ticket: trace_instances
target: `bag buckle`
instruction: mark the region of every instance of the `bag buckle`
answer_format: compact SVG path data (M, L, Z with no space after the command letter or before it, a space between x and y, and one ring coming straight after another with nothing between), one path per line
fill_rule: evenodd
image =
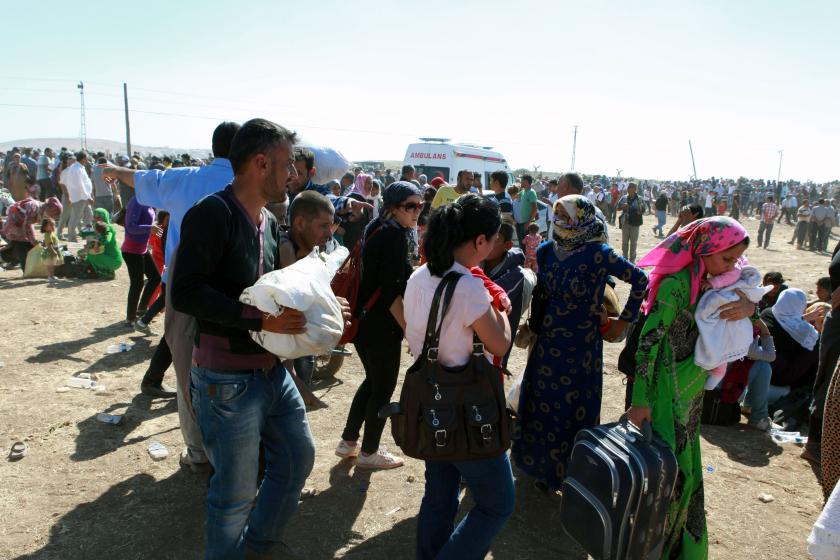
M428 349L427 354L427 358L428 360L433 362L437 361L438 357L438 347L433 347Z
M472 354L478 356L482 356L484 353L484 345L481 343L473 343L472 348Z
M437 447L446 447L446 442L447 430L445 429L435 430L434 436L435 438L435 443Z
M492 441L493 428L491 424L483 424L481 427L481 433L483 441L485 446L489 446Z

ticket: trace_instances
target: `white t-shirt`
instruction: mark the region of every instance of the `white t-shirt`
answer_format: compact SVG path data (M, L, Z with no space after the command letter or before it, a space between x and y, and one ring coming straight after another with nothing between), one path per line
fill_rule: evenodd
M447 272L455 270L463 275L458 282L442 327L438 352L438 360L444 367L460 367L468 362L472 351L473 335L472 324L489 310L491 298L482 281L472 276L468 269L456 262ZM408 281L404 297L404 304L406 323L406 336L412 355L416 358L422 350L429 313L436 288L442 279L431 274L426 264L414 271Z
M67 189L69 199L71 203L74 203L90 199L92 195L93 186L83 164L76 162L61 172L60 177L60 183L64 185Z

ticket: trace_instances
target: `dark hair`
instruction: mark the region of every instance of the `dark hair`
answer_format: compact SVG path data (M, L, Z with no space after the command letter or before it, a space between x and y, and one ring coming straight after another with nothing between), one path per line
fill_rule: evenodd
M521 182L526 182L530 186L533 184L534 180L532 176L527 174L521 176Z
M342 180L347 179L349 179L351 182L355 180L355 177L352 172L347 172L342 176Z
M232 141L234 137L241 127L238 123L234 122L226 121L219 124L215 129L212 136L212 148L213 156L217 158L229 158Z
M499 170L492 173L490 177L491 177L491 186L493 181L498 181L501 186L503 190L507 188L509 178L507 172Z
M295 161L304 161L307 172L311 172L314 167L314 161L315 157L313 152L309 149L304 147L296 147L294 151Z
M818 288L823 288L829 291L831 291L831 278L828 276L824 276L826 277L822 277L817 280L816 284Z
M501 238L506 242L512 241L514 232L514 228L511 224L507 223L502 223L499 229L499 233Z
M52 225L54 230L56 225L54 220L51 218L47 217L42 220L40 227L40 230L43 234L46 225L50 224Z
M401 175L405 177L412 173L416 171L414 166L409 164L405 165L403 165L401 169Z
M569 172L564 174L559 177L558 183L564 180L566 180L573 191L578 194L582 193L584 185L583 181L580 175L576 173Z
M231 142L229 159L235 175L243 171L246 163L257 154L266 152L286 142L293 146L297 140L296 133L266 119L256 118L248 121L237 131Z
M465 194L455 202L442 206L432 213L425 236L424 247L428 267L432 275L440 277L454 264L454 252L456 248L483 235L489 240L500 228L501 220L497 204L489 199L473 194Z
M530 233L539 233L540 229L540 228L539 224L535 222L531 222L527 227L527 231Z
M334 207L328 198L314 190L304 191L297 195L292 202L289 208L289 216L292 223L299 216L308 219L313 219L317 217L322 213L334 214Z
M99 157L97 161L98 164L103 164L107 163L107 159L104 157Z
M82 161L87 160L87 156L86 152L82 151L80 151L75 153L75 157L77 162L81 162Z
M473 175L473 179L481 179L481 173L477 172L474 172Z
M697 203L695 203L688 206L691 213L698 219L702 219L704 216L704 210L703 206Z
M457 173L456 180L459 180L462 175L465 174L469 175L471 179L473 175L473 172L469 170L464 169L462 170L461 170Z
M763 278L763 282L772 284L779 285L784 283L784 279L782 273L777 271L772 271L766 273Z

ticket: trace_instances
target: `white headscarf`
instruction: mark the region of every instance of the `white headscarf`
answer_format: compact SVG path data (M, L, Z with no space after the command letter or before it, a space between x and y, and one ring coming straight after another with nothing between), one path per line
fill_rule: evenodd
M807 350L813 350L819 338L819 334L813 326L802 318L807 304L807 296L801 289L789 288L780 293L776 303L771 309L773 315L784 330L796 341Z

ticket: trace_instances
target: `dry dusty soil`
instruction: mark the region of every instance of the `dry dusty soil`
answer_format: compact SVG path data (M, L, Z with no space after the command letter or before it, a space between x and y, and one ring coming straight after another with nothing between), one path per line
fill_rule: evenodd
M178 455L182 448L174 401L153 400L138 394L138 384L162 331L162 319L153 323L154 336L144 336L122 326L128 278L123 268L114 282L66 281L58 288L48 288L44 280L23 280L18 271L0 272L0 308L4 312L0 341L0 455L6 455L13 441L26 439L31 451L19 462L0 461L0 558L57 559L188 559L200 557L204 540L206 478L179 469ZM316 464L307 485L318 493L303 501L288 530L288 540L308 558L412 558L417 514L423 490L423 464L412 460L398 470L366 474L332 455L353 394L363 377L359 361L352 356L332 382L319 384L316 392L330 406L309 415L318 450ZM806 558L805 539L823 502L814 473L794 445L777 446L766 436L742 425L732 428L703 427L703 460L706 467L706 502L712 558ZM542 496L524 477L517 480L517 510L492 547L493 559L583 559L587 556L564 534L559 521L559 499ZM828 256L793 250L789 244L791 227L778 225L770 249L749 248L748 257L763 271L780 269L792 285L813 294L815 279L827 272ZM615 366L619 345L606 344L603 421L614 421L622 410L624 387ZM71 376L83 372L97 376L107 390L99 393L83 389L55 392ZM152 440L165 444L171 455L158 463L146 451ZM102 411L126 414L122 425L98 423L95 416ZM107 345L133 341L133 350L112 356L105 353ZM655 242L648 224L642 227L640 255ZM511 371L522 371L525 355L517 348ZM765 492L776 499L764 504L756 498ZM758 222L746 219L747 228L755 234ZM620 246L620 231L612 229L614 245Z

